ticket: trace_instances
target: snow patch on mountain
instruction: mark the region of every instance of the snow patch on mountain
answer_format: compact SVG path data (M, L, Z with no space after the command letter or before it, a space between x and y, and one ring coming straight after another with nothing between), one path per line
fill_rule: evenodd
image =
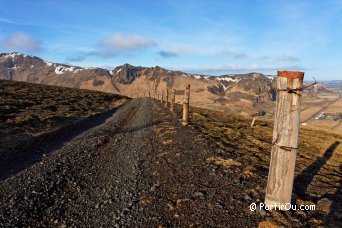
M223 83L219 81L222 86L223 86L224 90L224 93L227 89L227 88Z
M18 54L16 53L12 53L8 55L10 56L8 57L14 58L18 56Z
M219 80L221 80L229 82L238 82L241 80L237 78L227 77L223 77L225 78L219 78Z
M76 69L73 73L78 73L83 70L81 67L80 69Z
M69 72L74 72L74 68L76 67L68 67L62 66L59 66L55 67L55 73L59 75L64 73L68 71Z

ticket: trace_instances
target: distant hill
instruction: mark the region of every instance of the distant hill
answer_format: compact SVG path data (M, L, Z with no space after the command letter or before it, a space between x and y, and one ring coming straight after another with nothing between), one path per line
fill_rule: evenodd
M237 74L233 74L218 76L212 76L196 74L190 74L178 71L167 70L158 66L154 67L148 67L134 66L127 64L122 65L110 70L99 68L87 68L48 62L38 57L16 53L4 53L0 55L0 79L22 81L43 84L85 89L121 94L126 96L133 97L149 96L156 97L158 91L162 91L166 92L166 88L173 88L177 89L176 102L181 102L184 91L184 86L187 82L191 84L191 105L196 106L203 107L243 114L256 115L264 112L268 115L273 115L276 96L274 77L264 75L260 73Z
M332 81L328 81L324 82L330 89L337 90L342 90L342 80L330 80Z

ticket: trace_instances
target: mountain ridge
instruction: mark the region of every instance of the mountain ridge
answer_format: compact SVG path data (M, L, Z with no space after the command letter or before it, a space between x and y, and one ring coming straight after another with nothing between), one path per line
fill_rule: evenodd
M192 74L179 71L168 70L159 66L152 67L134 66L126 63L109 70L97 67L81 67L49 62L35 56L22 54L17 52L0 54L0 79L4 79L75 88L86 89L119 94L130 97L140 97L145 96L157 97L163 91L165 96L167 89L177 89L176 102L182 102L182 95L184 92L184 85L188 83L191 84L191 105L196 106L237 113L252 115L263 112L273 115L276 95L275 88L276 77L259 73L253 72L245 74L227 74L218 76L214 76L201 74Z

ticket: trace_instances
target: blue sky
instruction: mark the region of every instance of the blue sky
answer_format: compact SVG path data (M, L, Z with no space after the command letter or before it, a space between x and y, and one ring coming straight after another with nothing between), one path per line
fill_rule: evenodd
M0 52L8 52L17 51L38 56L49 61L81 66L95 66L109 69L127 63L144 66L157 66L193 73L199 73L215 75L246 72L260 72L275 75L277 70L299 70L305 72L305 77L308 81L314 77L318 80L342 79L341 53L342 49L342 1L338 0L278 0L242 0L238 1L196 0L139 0L98 0L94 1L68 0L53 1L45 0L0 0Z

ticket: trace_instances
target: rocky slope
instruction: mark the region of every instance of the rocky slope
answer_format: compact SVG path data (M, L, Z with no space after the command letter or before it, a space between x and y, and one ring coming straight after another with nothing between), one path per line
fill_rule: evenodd
M252 212L249 208L251 203L261 204L264 200L272 138L272 121L257 120L254 127L250 127L251 118L245 118L239 115L228 115L221 112L191 107L190 126L183 127L178 120L181 114L181 105L176 105L175 113L171 113L164 104L147 98L140 98L127 101L101 124L83 131L75 137L69 137L70 129L60 132L58 138L51 137L31 152L45 154L30 166L0 181L0 227L192 227L341 227L341 187L339 181L341 177L341 136L336 134L326 134L302 128L299 140L299 148L296 167L292 205L315 205L315 210L269 211L262 207ZM59 148L46 151L45 145L53 145L63 137L63 143Z
M89 68L73 67L62 64L53 63L47 62L37 57L15 53L11 53L9 54L0 54L0 79L5 79L28 82L51 85L55 85L67 87L82 88L92 87L95 88L99 86L96 90L110 92L117 92L112 87L110 80L110 76L108 71L100 68ZM89 81L91 85L88 85Z
M42 85L32 83L18 82L6 80L0 80L0 180L6 176L33 163L43 155L36 150L38 145L43 145L46 150L54 146L46 141L52 138L55 145L64 137L60 135L60 131L67 131L69 136L74 135L83 129L87 129L99 124L104 116L108 116L112 114L117 106L124 102L126 98L119 95L93 91Z
M148 67L134 66L127 64L122 65L110 70L98 68L85 68L49 62L43 60L38 57L16 53L4 53L0 55L0 79L15 80L35 83L93 90L119 94L131 97L155 97L163 91L165 98L167 88L171 90L173 88L177 89L176 98L177 103L182 102L184 91L184 86L187 82L191 84L191 104L194 106L202 107L234 113L256 115L264 113L271 118L274 112L276 95L275 84L275 78L258 73L236 74L217 76L190 74L178 71L171 71L158 66L154 67ZM319 84L306 90L304 96L310 100L317 100L317 94L328 93L332 92L325 84Z
M12 80L85 89L101 91L113 93L117 93L131 97L151 96L156 97L158 92L164 91L166 94L166 88L173 88L177 89L176 102L181 102L184 91L184 86L187 82L191 84L191 99L192 105L242 113L254 114L263 111L267 113L272 112L274 105L274 81L272 77L261 74L255 73L235 75L225 75L217 77L212 76L188 74L178 71L172 71L158 67L138 67L127 64L119 66L112 70L108 70L99 68L84 68L49 62L43 60L37 57L18 53L4 53L0 55L0 79Z

